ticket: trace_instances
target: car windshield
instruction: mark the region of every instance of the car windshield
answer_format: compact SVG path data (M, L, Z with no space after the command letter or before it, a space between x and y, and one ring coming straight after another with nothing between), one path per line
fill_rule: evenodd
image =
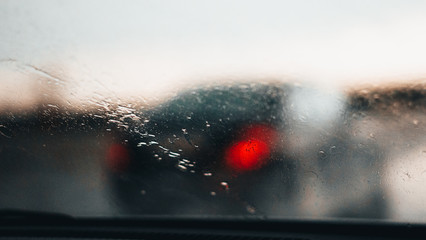
M0 208L62 213L80 217L142 217L147 216L232 218L237 217L260 217L286 219L312 219L347 218L426 222L426 80L426 46L426 2L397 0L367 1L310 0L304 1L197 1L193 0L129 1L101 1L7 0L0 3Z

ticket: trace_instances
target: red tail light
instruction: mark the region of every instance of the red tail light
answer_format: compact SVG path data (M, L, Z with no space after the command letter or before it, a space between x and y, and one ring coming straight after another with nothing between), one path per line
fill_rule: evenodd
M243 171L256 169L263 165L270 155L270 148L265 142L258 140L252 139L254 140L240 141L233 145L229 148L226 154L226 159L228 166L236 170L241 170Z
M264 125L254 125L242 131L240 140L232 144L227 150L225 154L225 159L228 166L233 169L239 171L246 171L258 169L262 166L269 160L271 152L273 147L276 143L278 139L278 135L276 131L272 128L268 126Z
M127 169L129 165L130 161L130 157L128 149L124 146L120 144L114 144L109 147L106 158L106 163L108 168L113 171L123 171Z

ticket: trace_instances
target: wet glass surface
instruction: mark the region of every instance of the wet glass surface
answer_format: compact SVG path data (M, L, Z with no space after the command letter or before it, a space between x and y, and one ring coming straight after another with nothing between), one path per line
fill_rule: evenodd
M423 187L426 182L426 110L425 65L420 57L425 50L422 40L425 36L419 29L426 21L420 7L422 2L387 1L342 3L327 1L319 5L315 2L242 2L201 4L192 1L172 2L104 2L4 1L0 7L0 58L0 209L23 209L59 212L77 216L169 215L174 216L246 216L280 218L362 218L425 222L426 192ZM239 7L240 19L233 16L232 6ZM411 40L395 37L405 33Z

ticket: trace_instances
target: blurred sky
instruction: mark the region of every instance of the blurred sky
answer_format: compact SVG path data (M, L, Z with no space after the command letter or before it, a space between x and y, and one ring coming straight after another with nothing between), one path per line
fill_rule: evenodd
M343 0L271 1L224 0L204 1L195 0L115 1L59 1L2 0L0 5L0 74L3 87L3 98L8 94L16 98L16 91L23 97L33 90L29 76L50 73L54 79L64 80L67 89L63 96L78 99L99 94L112 93L125 96L156 96L182 85L231 79L266 78L293 79L331 86L344 86L355 83L412 80L426 76L426 1L385 0L381 1L365 0L347 1Z

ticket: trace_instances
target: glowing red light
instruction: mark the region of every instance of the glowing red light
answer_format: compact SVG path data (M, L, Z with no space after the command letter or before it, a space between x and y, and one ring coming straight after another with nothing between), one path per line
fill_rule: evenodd
M106 161L108 168L114 171L121 171L126 170L130 162L130 157L127 148L119 144L114 144L109 147L107 154Z
M258 168L263 165L270 155L270 150L268 145L264 142L260 140L254 139L250 139L252 140L240 141L230 147L226 153L226 159L228 166L236 170L253 170Z
M279 133L272 127L265 124L255 124L243 128L239 133L238 141L233 143L227 150L225 153L225 159L228 166L229 167L235 170L242 171L247 171L257 169L266 164L270 157L271 152L276 148L279 143Z

